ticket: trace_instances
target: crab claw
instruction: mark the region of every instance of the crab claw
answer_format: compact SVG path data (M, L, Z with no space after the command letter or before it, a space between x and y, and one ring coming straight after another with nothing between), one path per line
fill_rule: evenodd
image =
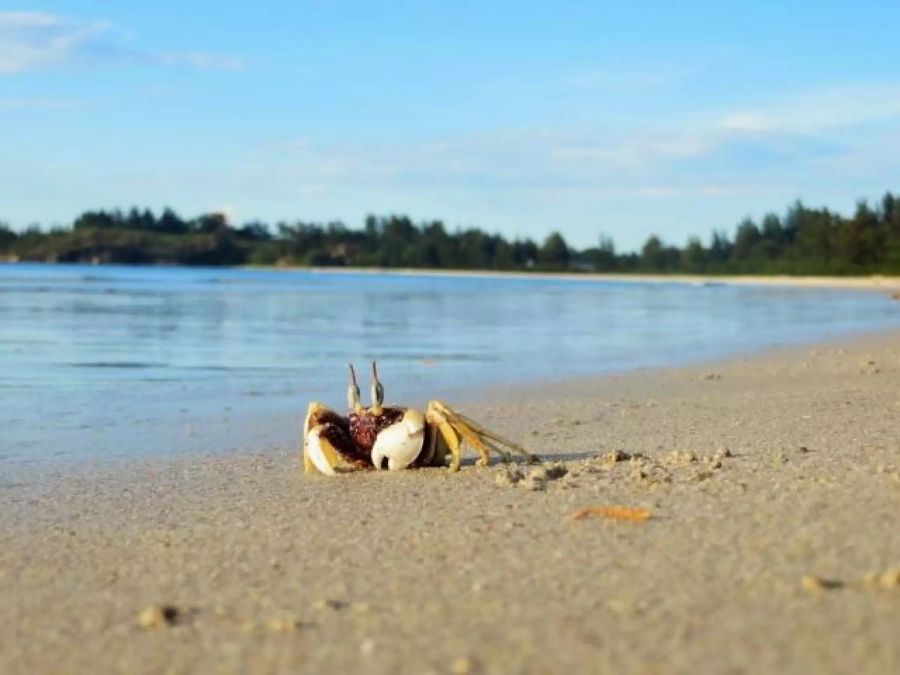
M387 468L392 471L405 469L415 461L423 448L425 423L424 416L416 410L408 410L402 420L382 430L378 435L372 448L371 455L372 462L376 469L382 469L387 458Z

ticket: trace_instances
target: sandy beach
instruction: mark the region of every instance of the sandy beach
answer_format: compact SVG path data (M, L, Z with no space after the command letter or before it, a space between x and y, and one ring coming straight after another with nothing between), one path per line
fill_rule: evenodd
M900 277L881 275L859 276L743 275L689 274L611 273L530 272L473 270L331 267L317 267L297 268L273 266L248 266L247 269L279 270L283 271L298 270L310 271L322 274L371 274L404 276L449 277L549 279L589 282L647 283L651 284L680 283L699 286L706 285L770 286L781 287L864 290L887 292L891 294L900 292Z
M316 477L302 475L295 446L240 456L191 456L84 467L38 480L17 472L0 478L0 673L192 672L495 673L887 673L900 671L900 333L894 332L690 368L669 369L473 394L460 408L550 460L542 468L465 465L457 475L442 469ZM649 520L569 516L588 506L622 506L649 511Z

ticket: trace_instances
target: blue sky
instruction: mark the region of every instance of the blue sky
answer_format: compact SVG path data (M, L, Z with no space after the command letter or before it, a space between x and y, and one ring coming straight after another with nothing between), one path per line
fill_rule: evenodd
M576 246L594 245L600 232L613 236L621 249L636 247L652 232L681 245L690 233L706 238L713 227L731 230L741 217L783 210L795 198L849 212L858 197L877 199L886 190L900 190L900 3L895 2L564 2L231 2L72 2L0 6L0 218L19 228L31 222L66 223L86 208L171 205L185 215L222 209L235 220L340 219L355 227L367 213L401 213L537 239L557 228Z

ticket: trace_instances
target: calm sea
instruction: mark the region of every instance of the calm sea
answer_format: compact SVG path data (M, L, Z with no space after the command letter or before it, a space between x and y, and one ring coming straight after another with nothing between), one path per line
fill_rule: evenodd
M348 361L356 362L368 390L368 361L378 358L389 400L416 401L473 387L685 363L763 348L900 325L900 305L880 293L671 283L659 285L533 278L449 277L185 268L0 264L0 465L176 452L234 450L295 442L301 413L310 399L320 399L343 410Z

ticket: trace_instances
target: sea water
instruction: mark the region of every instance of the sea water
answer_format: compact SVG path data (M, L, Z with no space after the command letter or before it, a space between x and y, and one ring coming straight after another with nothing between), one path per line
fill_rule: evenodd
M364 393L368 388L371 361L377 358L389 401L415 401L483 387L689 363L761 349L900 325L900 305L881 292L679 283L656 284L538 277L452 276L238 269L9 264L0 266L0 466L62 458L77 460L179 452L238 450L297 441L301 415L310 399L344 409L348 361L356 363Z

